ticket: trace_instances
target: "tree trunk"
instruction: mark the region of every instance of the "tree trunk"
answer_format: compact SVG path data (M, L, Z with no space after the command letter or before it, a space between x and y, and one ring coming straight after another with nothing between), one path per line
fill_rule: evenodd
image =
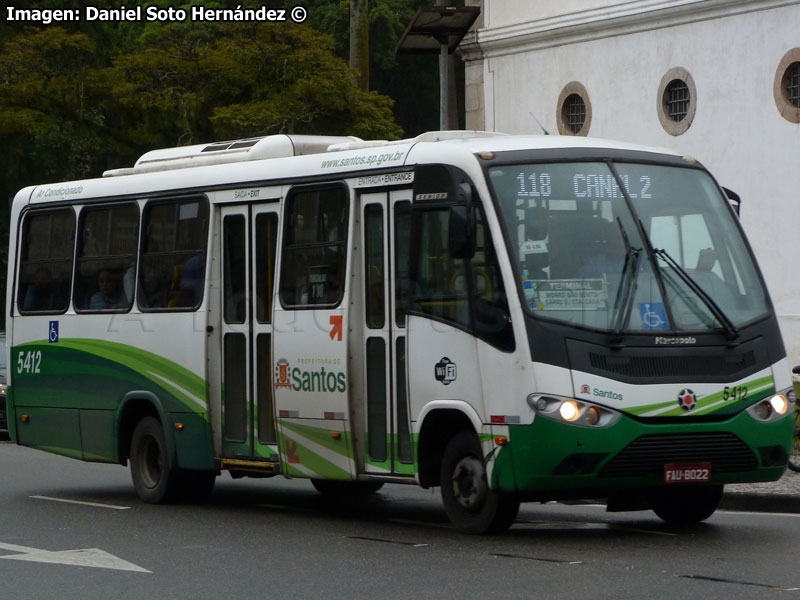
M362 91L369 91L369 25L368 0L350 0L350 51L349 66L355 73L357 84Z

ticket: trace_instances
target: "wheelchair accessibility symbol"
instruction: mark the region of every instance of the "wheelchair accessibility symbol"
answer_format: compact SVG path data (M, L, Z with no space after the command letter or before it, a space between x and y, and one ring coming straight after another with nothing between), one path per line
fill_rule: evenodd
M59 321L49 321L49 333L48 335L49 343L58 343L59 339Z
M668 326L665 309L663 303L639 303L638 305L641 319L644 329L667 329Z

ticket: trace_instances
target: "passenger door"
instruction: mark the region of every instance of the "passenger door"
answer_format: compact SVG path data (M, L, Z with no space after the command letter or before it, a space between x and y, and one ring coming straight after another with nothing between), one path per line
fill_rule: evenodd
M367 474L410 475L414 472L407 390L405 301L408 296L408 261L411 203L411 189L364 194L360 195L362 254L360 288L362 311L362 347L354 355L365 357L355 365L363 382L364 410L353 411L363 420L359 427L364 433L359 444L359 460ZM359 403L359 397L354 397L351 401Z
M222 400L221 413L223 457L230 458L277 461L277 437L275 427L272 374L272 302L275 277L278 228L278 203L270 204L255 204L224 207L221 212L221 288Z
M348 411L348 399L352 389L352 375L348 369L348 350L350 342L350 276L352 211L350 190L342 182L315 185L294 186L286 196L281 253L280 288L274 314L274 391L278 416L278 432L282 472L289 476L352 481L355 477L351 423Z

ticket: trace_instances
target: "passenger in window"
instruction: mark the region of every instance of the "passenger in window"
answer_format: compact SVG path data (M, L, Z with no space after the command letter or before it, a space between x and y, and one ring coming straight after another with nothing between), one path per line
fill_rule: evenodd
M103 269L98 273L97 280L97 284L98 290L91 296L88 309L92 310L100 310L120 307L117 281L115 275L111 270Z

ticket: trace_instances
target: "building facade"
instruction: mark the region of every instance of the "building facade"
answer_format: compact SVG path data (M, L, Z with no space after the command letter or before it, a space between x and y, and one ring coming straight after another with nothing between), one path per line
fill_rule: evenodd
M758 259L775 304L792 364L800 364L800 28L800 0L569 0L538 2L523 0L483 0L481 20L459 49L466 63L466 128L503 132L587 135L671 148L698 159L713 172L721 183L742 197L741 221Z

